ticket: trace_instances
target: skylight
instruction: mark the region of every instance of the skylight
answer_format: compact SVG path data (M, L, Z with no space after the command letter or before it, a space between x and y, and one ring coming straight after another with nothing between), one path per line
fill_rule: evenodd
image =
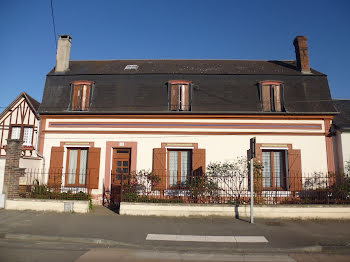
M126 70L136 70L140 67L137 65L128 65L123 69Z

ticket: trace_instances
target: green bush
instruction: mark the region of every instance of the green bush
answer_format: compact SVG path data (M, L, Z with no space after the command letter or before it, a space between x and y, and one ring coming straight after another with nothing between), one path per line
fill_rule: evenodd
M41 199L45 199L66 200L89 200L89 194L85 193L81 191L77 193L72 193L71 191L63 192L58 192L57 190L53 191L50 190L47 185L43 184L40 184L38 180L36 179L33 183L33 184L31 188L31 192L28 192L26 195L27 198Z

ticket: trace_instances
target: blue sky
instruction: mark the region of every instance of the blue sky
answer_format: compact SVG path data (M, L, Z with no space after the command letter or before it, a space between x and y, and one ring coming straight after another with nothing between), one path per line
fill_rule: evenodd
M328 75L329 82L333 98L350 98L350 85L347 81L350 74L350 1L332 0L305 1L297 0L258 0L254 1L194 0L133 0L129 1L111 0L53 0L56 34L70 34L72 38L71 60L138 59L245 59L268 60L288 60L295 59L293 40L296 35L306 35L308 39L311 67ZM1 84L0 111L11 103L21 91L25 91L41 102L46 75L55 65L56 48L49 0L24 1L16 0L0 0L0 60Z

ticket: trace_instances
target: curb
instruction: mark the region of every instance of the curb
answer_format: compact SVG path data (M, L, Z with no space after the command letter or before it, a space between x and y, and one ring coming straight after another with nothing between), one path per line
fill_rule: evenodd
M207 248L180 248L158 247L153 247L154 248L152 249L160 252L163 251L173 251L175 250L181 252L194 251L208 253L215 251L218 251L231 254L234 253L255 253L259 254L268 253L303 253L321 253L325 250L322 246L318 245L313 245L315 246L306 246L298 248L255 248L257 247L251 248L233 248L229 250L220 248L215 248L215 250L211 250ZM152 247L148 246L143 247L146 248L152 248Z
M39 235L21 234L5 233L0 236L0 238L10 240L14 240L35 241L41 241L62 242L70 242L72 243L91 244L107 246L114 246L135 247L140 247L137 245L126 243L110 240L95 238L85 238L71 237L49 236Z
M317 245L294 248L233 248L229 250L220 248L215 248L215 250L211 250L207 248L180 248L158 247L160 246L154 247L146 245L144 246L111 240L106 239L94 238L65 237L61 236L51 236L39 235L23 234L5 233L1 232L0 235L0 239L12 240L33 241L67 242L84 244L97 245L107 247L126 247L141 249L152 249L159 252L166 251L174 251L174 250L182 252L194 251L208 253L208 252L217 251L233 253L269 253L273 252L280 253L310 253L335 252L350 252L350 245L342 246L325 246Z

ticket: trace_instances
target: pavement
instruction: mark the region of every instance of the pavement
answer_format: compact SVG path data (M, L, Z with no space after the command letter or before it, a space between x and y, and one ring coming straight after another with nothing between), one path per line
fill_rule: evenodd
M23 211L0 210L0 248L4 247L9 257L16 254L11 253L11 245L18 247L23 247L25 243L36 243L35 247L43 246L41 250L45 250L44 245L63 246L61 250L65 250L67 243L71 247L82 248L72 250L72 259L79 262L94 261L103 254L105 261L142 261L173 261L311 261L310 253L314 259L318 256L338 257L336 261L350 261L350 220L277 220L255 219L255 224L250 224L248 220L231 218L211 217L192 217L188 218L172 217L157 217L121 216L103 207L98 206L88 214ZM154 235L175 237L178 241L147 240ZM262 237L268 241L257 242L251 241L241 242L236 239L261 239ZM228 242L221 242L216 239L235 239ZM318 257L317 261L329 261ZM208 243L200 239L211 239ZM194 242L191 237L200 240Z

